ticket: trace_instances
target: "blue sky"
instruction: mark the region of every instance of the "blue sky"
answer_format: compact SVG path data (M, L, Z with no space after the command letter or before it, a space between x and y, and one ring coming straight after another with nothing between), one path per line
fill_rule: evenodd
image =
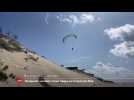
M134 19L133 21L134 16L134 12L0 12L0 26L3 30L3 32L11 32L19 36L18 40L27 47L35 51L39 54L46 57L54 62L58 64L63 64L67 66L73 66L77 65L81 68L85 68L87 72L88 71L96 74L99 76L106 78L115 78L115 73L118 73L118 78L124 78L126 82L127 78L134 78L133 72L134 70L133 66L134 64ZM70 38L65 45L62 41L63 37L68 34L72 34L74 33L79 37L76 39ZM73 52L71 49L72 45L74 48ZM108 73L112 76L108 76L107 74ZM131 73L131 75L127 75Z

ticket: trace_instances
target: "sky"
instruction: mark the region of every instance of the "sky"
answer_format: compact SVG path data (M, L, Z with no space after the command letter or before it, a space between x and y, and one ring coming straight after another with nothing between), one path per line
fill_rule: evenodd
M93 73L100 77L107 79L114 80L119 80L128 82L129 81L134 81L134 36L134 12L0 12L0 26L3 32L10 32L14 34L18 35L18 39L25 47L29 48L34 51L36 51L39 55L44 56L51 61L60 65L62 64L66 66L77 66L83 69L87 72ZM66 43L63 43L62 40L67 34L73 34L77 35L77 39L71 37L67 38ZM74 48L74 50L71 49Z

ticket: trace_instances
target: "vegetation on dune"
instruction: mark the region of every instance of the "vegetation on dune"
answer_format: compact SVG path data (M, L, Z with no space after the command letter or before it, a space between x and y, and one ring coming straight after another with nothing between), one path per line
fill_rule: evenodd
M11 72L8 76L5 71L8 70L9 66L8 68L8 65L4 65L4 63L0 58L0 81L7 81L8 77L9 78L15 79L16 75L15 75L12 73Z
M7 41L3 38L0 38L0 47L6 49L8 51L21 51L22 49L20 45L14 40L11 40Z
M0 81L6 81L8 78L7 74L1 71L0 72Z
M8 66L7 65L4 66L4 62L0 59L0 81L6 81L8 78L7 74L4 71L8 69ZM4 66L4 67L3 66ZM3 67L3 68L2 68Z
M22 49L20 45L16 42L17 41L12 40L8 43L12 43L10 44L14 47L12 49L16 51L21 51Z
M8 69L8 65L6 65L1 69L4 71Z
M39 60L39 57L35 57L31 55L28 55L28 57L23 59L27 62L28 60L32 60L36 62Z
M10 75L9 73L9 77L13 79L15 79L16 75L15 76L12 72Z
M5 48L3 49L10 50L11 49L10 46L7 41L6 41L2 38L0 38L0 47Z
M14 34L11 34L11 32L8 32L4 34L2 31L1 27L0 30L0 47L6 49L8 51L22 51L22 50L21 46L19 42L17 42L18 36Z

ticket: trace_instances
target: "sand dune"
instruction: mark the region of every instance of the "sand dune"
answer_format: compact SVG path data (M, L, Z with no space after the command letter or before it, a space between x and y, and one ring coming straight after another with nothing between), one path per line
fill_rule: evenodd
M9 52L3 49L2 50L1 48L2 52L0 52L0 57L5 64L9 66L8 70L5 72L8 74L13 73L18 76L23 77L25 76L23 75L27 75L29 79L29 75L33 76L32 75L36 76L34 75L40 76L42 75L51 76L51 79L81 79L86 78L86 79L90 78L84 75L78 74L80 73L73 72L64 68L61 67L53 63L52 62L45 59L35 54L30 54L33 56L39 57L39 60L36 62L32 60L25 61L24 58L28 56L28 55L23 52ZM39 86L42 84L38 83L29 83L28 86L30 85L31 86ZM11 86L17 85L16 84L15 79L14 82L11 82L12 83ZM27 84L23 84L25 85L21 85L23 86L27 86ZM52 85L56 86L54 85L60 85L58 84L52 84ZM9 86L11 79L10 81L8 80L9 82ZM32 77L31 77L32 79L34 78ZM50 77L49 78L50 80ZM33 85L34 84L36 85Z
M56 87L54 86L59 87L65 86L70 87L79 87L84 86L88 87L97 86L108 86L105 84L110 84L106 83L105 83L98 80L93 77L90 76L83 73L81 73L69 70L56 64L49 60L40 56L35 53L29 51L24 48L22 48L26 50L20 51L14 51L16 50L11 51L7 50L4 48L0 47L0 63L1 63L5 64L0 66L1 69L1 71L3 66L8 66L8 68L1 73L4 73L6 75L7 79L5 81L1 81L0 79L0 87L40 87L49 87L47 86ZM8 41L8 37L7 39L6 37L6 42ZM110 85L114 86L112 82ZM16 80L17 78L21 78L20 79ZM51 82L53 81L58 81L56 82ZM8 45L10 45L9 42L8 43ZM14 47L13 44L12 47ZM46 81L48 82L43 82ZM17 81L19 80L19 82ZM2 41L3 43L3 40ZM7 46L7 43L6 44ZM11 50L11 47L10 48Z

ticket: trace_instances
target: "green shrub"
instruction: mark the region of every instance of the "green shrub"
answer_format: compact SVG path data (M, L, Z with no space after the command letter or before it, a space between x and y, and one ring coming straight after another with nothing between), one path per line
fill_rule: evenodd
M8 42L2 38L0 38L0 47L2 47L7 50L10 51L15 51L13 50L18 51L22 51L22 49L20 45L19 46L19 42L18 44L15 40L9 40Z
M7 50L10 50L10 46L9 46L8 42L1 38L0 39L0 46Z
M0 81L6 81L8 78L7 74L1 71L0 72Z
M15 41L14 40L10 40L9 43L14 47L12 49L17 51L21 51L22 49L20 45Z
M10 76L9 77L13 79L15 79L16 76L12 73L8 75Z
M8 65L6 65L1 69L4 71L8 69Z

